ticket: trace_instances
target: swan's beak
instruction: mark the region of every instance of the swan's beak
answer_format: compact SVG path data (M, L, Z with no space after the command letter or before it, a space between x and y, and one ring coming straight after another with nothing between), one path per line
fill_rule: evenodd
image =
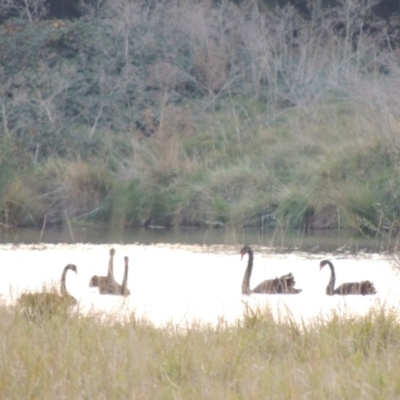
M244 254L245 253L241 252L241 261L243 258Z
M322 269L323 267L324 266L320 264L320 272Z

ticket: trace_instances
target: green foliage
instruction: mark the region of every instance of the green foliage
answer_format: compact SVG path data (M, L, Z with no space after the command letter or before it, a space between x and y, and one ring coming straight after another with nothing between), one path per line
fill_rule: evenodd
M285 198L280 202L276 210L275 216L282 225L291 229L308 228L309 223L311 218L314 214L314 208L309 199L300 192L295 191L293 192L289 192Z
M0 204L3 222L17 226L59 224L66 220L113 222L121 226L141 225L146 222L161 225L197 225L271 226L281 223L292 228L337 226L323 215L324 210L341 210L343 227L355 227L369 233L398 230L400 182L398 164L400 143L395 133L399 128L400 115L393 102L399 78L398 60L388 47L383 48L379 37L366 31L355 43L358 28L352 25L348 35L325 27L346 26L346 8L338 4L335 12L317 6L306 19L292 7L250 10L245 3L231 3L222 8L216 3L175 5L168 3L159 4L152 12L136 3L105 2L101 4L96 18L36 21L10 19L0 26ZM353 12L368 15L368 7L356 1Z
M346 151L335 155L332 160L322 163L315 184L317 190L327 196L331 196L331 200L347 213L349 224L367 234L374 234L388 232L392 233L398 230L398 223L400 216L400 209L398 205L398 200L400 195L398 181L399 177L397 151L387 144L373 138L361 147L347 146Z
M111 209L109 197L111 190L111 178L110 173L104 166L92 165L79 161L73 163L53 159L41 166L32 166L27 168L4 189L2 198L3 218L6 223L18 226L41 226L45 223L50 225L63 223L64 218L100 221L109 220Z
M180 195L174 188L160 186L158 190L152 193L152 197L151 208L150 212L151 220L156 224L167 226L173 226L175 223L175 213L179 206L181 200Z
M115 188L112 194L112 201L113 219L116 224L123 226L134 226L141 225L144 223L143 219L146 214L146 211L149 207L145 190L141 187L140 180L136 179L132 179L131 181Z

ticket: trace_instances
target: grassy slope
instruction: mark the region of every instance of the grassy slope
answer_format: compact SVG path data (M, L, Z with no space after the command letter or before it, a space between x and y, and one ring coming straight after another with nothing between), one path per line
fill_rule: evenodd
M400 71L395 53L382 47L380 35L358 37L357 24L344 36L325 29L319 17L332 27L332 15L318 14L318 24L303 21L288 10L281 10L279 16L241 9L231 4L216 17L211 6L198 7L189 4L181 7L161 5L150 16L132 8L106 10L104 19L93 20L26 22L15 20L6 22L1 28L0 40L4 94L2 98L0 153L0 201L3 223L7 225L36 226L81 220L103 221L125 226L149 223L168 225L241 226L287 226L291 228L338 228L353 227L372 232L398 230L400 181L398 164L400 140L397 134L400 117L396 104ZM216 22L220 18L232 22L232 30L227 32ZM358 38L358 47L350 52L352 35Z

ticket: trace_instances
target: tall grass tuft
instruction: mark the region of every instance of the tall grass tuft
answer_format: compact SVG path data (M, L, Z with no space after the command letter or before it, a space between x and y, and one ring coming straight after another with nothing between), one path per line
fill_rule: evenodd
M5 225L22 226L38 226L45 211L43 205L32 187L26 184L25 179L28 177L24 174L23 176L19 176L10 182L3 188L2 207Z
M109 196L111 189L111 174L104 165L97 164L93 165L83 161L77 161L71 162L60 159L49 159L45 164L33 166L21 173L18 178L12 182L4 193L2 200L4 209L9 215L8 219L15 225L25 226L29 224L43 226L46 222L48 225L61 224L65 219L72 220L82 220L87 221L94 220L101 221L109 218L110 209Z
M17 300L17 310L30 321L37 322L53 318L67 318L70 308L76 303L68 296L61 296L56 285L48 286L44 285L39 292L25 292L20 295Z

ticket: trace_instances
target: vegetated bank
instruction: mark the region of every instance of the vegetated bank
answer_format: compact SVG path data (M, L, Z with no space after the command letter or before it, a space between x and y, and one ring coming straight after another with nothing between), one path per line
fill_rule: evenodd
M332 398L394 399L400 396L400 385L398 377L400 330L395 310L374 309L364 316L344 317L333 314L326 320L317 320L312 324L301 327L289 319L274 319L268 310L247 310L243 320L233 325L226 325L222 322L216 327L206 327L194 324L181 329L175 326L156 328L145 321L137 320L134 315L124 323L110 320L101 324L99 315L84 317L74 314L58 313L40 316L33 322L15 308L0 306L0 331L3 346L0 355L0 386L4 398L25 398L30 396L40 398L112 398L116 397L149 399L168 398L215 399L261 398L307 398L311 399Z
M400 147L398 98L400 94L400 72L396 41L371 18L365 23L371 8L354 2L353 8L313 9L307 19L292 8L260 9L250 4L159 4L150 9L131 3L108 2L99 14L72 20L36 20L8 19L0 27L0 120L0 198L2 225L7 226L46 226L71 221L94 221L126 226L154 224L168 226L283 226L291 228L356 228L368 233L397 231L399 226Z

